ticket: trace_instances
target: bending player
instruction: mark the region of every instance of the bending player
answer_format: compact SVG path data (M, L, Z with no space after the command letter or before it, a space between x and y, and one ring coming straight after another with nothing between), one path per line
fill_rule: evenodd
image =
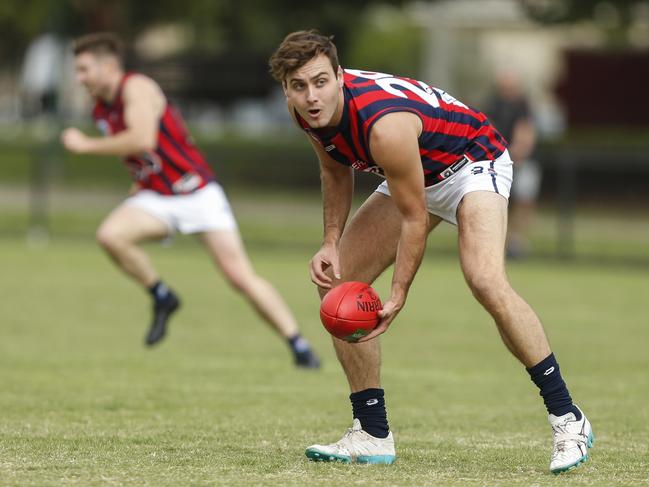
M349 383L354 421L351 429L335 444L309 446L305 455L315 460L375 463L392 463L395 458L394 441L387 422L384 394L380 384L380 353L378 336L386 331L405 304L408 291L421 262L428 233L444 220L458 226L460 263L467 282L477 300L490 313L507 348L525 366L545 402L554 440L550 469L556 473L574 467L586 459L592 439L591 425L578 407L574 405L539 320L529 305L514 291L506 278L504 253L508 199L513 167L504 140L483 114L468 107L445 92L420 81L374 72L340 68L332 39L309 30L289 33L270 60L271 73L282 85L287 98L289 112L306 135L320 160L324 213L324 243L311 262L311 278L322 294L342 280L372 283L390 264L395 263L389 299L385 302L378 327L355 345L336 338L332 341ZM353 169L378 173L386 179L366 201L347 224L353 190Z

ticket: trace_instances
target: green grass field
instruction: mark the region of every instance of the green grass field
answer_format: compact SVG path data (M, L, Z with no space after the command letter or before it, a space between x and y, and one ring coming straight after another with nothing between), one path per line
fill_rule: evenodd
M572 394L591 419L597 439L588 464L559 478L548 473L551 438L542 402L522 366L506 353L488 316L471 298L452 253L437 252L434 241L414 284L407 307L383 340L385 385L389 418L397 443L398 463L389 467L308 463L302 452L310 443L336 441L352 423L347 386L319 320L317 295L308 280L306 264L318 241L319 209L304 204L291 213L290 222L282 211L261 215L238 205L244 233L251 241L251 256L259 272L276 284L294 310L305 333L323 357L324 369L316 373L293 369L287 347L264 326L242 299L229 289L193 240L179 239L171 249L152 244L149 248L164 277L184 296L184 307L173 322L169 339L152 351L143 347L142 340L149 317L147 296L114 269L92 240L92 229L102 214L96 208L86 215L57 214L54 221L73 230L44 247L28 247L21 236L0 237L2 314L0 329L0 486L117 485L323 485L646 485L649 481L649 338L647 294L649 280L648 268L539 260L510 266L510 279L541 315ZM382 296L388 291L386 275L375 285ZM443 229L440 238L452 241L452 231Z

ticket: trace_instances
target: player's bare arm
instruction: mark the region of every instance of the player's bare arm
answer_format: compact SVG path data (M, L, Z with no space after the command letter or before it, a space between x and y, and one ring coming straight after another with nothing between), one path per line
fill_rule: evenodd
M428 214L425 201L424 178L419 152L418 139L422 126L419 117L406 111L385 115L373 127L370 137L370 149L374 160L383 168L390 190L391 196L403 217L402 225L393 274L390 297L384 304L377 327L369 335L358 341L367 341L385 332L392 321L404 305L409 289L423 257L428 231Z
M124 118L127 129L116 134L106 137L89 137L76 128L68 128L62 134L61 139L64 146L72 152L113 155L123 156L133 154L137 154L155 149L157 140L159 120L166 103L165 99L158 85L151 79L141 75L133 75L126 81L123 94L124 104Z
M338 251L338 243L343 232L350 211L353 192L353 170L334 161L319 144L307 135L307 138L311 144L318 158L320 164L321 184L323 199L323 216L324 230L323 243L321 247L311 260L309 268L312 282L321 287L327 289L331 288L333 279L324 272L331 267L335 279L341 279ZM290 115L298 127L300 127L295 117L293 104L289 100L287 107Z
M331 266L335 279L341 279L338 254L338 243L343 232L350 211L353 192L353 172L351 167L347 167L331 159L317 142L310 140L312 144L320 162L321 186L323 198L323 214L324 234L322 247L311 260L310 269L312 281L319 286L327 289L331 288L332 280L324 271Z

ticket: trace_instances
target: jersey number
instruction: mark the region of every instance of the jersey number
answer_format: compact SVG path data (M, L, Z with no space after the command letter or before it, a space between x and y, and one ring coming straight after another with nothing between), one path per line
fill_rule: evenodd
M468 107L444 91L430 86L419 80L417 85L403 78L397 78L389 74L376 72L347 69L345 71L355 76L376 81L377 85L390 94L403 98L408 98L402 91L395 87L405 88L418 96L430 105L434 107L440 107L438 96L446 103L468 108Z

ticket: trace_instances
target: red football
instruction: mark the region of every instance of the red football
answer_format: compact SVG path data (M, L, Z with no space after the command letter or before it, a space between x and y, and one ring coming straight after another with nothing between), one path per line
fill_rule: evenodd
M363 282L349 281L340 284L329 291L322 300L320 311L321 320L324 326L332 335L349 342L355 342L375 328L379 320L378 311L383 308L379 297L372 287Z

